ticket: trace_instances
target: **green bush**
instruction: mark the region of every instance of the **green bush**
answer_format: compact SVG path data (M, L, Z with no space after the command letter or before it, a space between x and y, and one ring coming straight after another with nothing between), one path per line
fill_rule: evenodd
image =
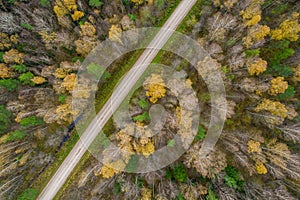
M20 196L19 195L18 200L35 200L38 195L38 190L31 188L27 188L29 189L24 190Z
M104 3L99 0L89 0L89 6L94 7L99 7L103 5L103 4Z
M111 77L111 74L105 70L105 68L101 66L94 63L92 63L87 66L87 70L89 74L94 75L94 76L96 79L100 79L100 77L102 81L104 81Z
M225 169L226 175L224 177L225 184L229 186L231 188L233 188L239 191L242 191L243 189L244 181L240 179L239 173L240 174L238 170L232 166L227 166Z
M138 101L138 105L143 109L147 109L149 106L149 104L147 100L143 99L142 99Z
M41 5L44 7L49 7L50 5L50 1L48 0L39 0Z
M185 167L184 164L180 163L181 164L176 165L173 170L173 175L175 179L179 182L186 182L188 177L188 175Z
M135 121L142 122L146 122L150 121L150 117L148 113L149 112L144 112L143 114L133 117L134 122Z
M11 92L16 90L19 84L19 81L14 79L2 79L4 80L0 80L0 86L4 87L5 88L9 91L11 91Z
M294 97L295 93L295 91L294 87L289 85L287 89L283 94L279 94L278 96L280 100L284 100Z
M32 85L30 86L36 85L30 80L35 77L34 76L31 72L30 72L26 72L28 73L24 73L19 76L19 80L21 81L23 85Z
M0 105L0 135L6 134L7 132L10 128L11 123L11 119L12 113L8 111L4 105Z
M4 62L3 58L4 52L0 52L0 62Z
M195 137L195 141L199 141L205 138L206 134L206 132L204 128L200 125L198 128L198 131L196 136Z
M44 121L41 119L35 116L32 116L25 118L20 121L21 126L26 127L33 126L44 125Z
M60 95L59 96L58 101L62 103L65 103L67 96L68 95L62 94Z
M218 200L218 199L215 194L213 190L209 189L208 193L206 197L206 200Z
M25 30L26 29L30 31L33 31L34 29L30 24L26 23L21 23L21 28L22 26Z
M258 56L260 53L260 49L255 49L251 50L247 50L245 51L246 57L251 57Z
M25 73L27 71L27 67L23 64L19 64L21 65L14 65L11 67L19 73Z
M25 138L26 136L26 132L25 132L21 130L16 130L12 132L11 132L6 140L6 142L14 141L19 140L21 140Z

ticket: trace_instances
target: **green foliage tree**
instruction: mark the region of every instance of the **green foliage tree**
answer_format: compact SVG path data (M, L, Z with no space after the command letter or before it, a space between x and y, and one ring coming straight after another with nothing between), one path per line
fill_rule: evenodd
M243 189L244 181L240 179L239 171L235 168L232 166L227 166L225 169L226 175L224 177L225 184L229 186L231 188L233 188L239 191L242 191Z
M20 121L21 126L26 127L33 126L44 125L44 121L41 119L35 116L32 116L25 118Z
M11 92L16 90L19 84L19 81L14 79L2 79L4 80L0 80L0 86L4 87L5 88L9 91L11 91Z
M285 92L283 94L279 94L278 96L279 100L286 100L290 98L294 97L295 93L295 91L294 87L289 85Z
M34 83L30 80L35 77L34 76L31 72L30 72L26 72L28 73L24 73L19 76L19 80L21 81L23 85L32 85L33 87Z
M185 167L183 163L182 163L175 165L173 169L171 170L167 170L166 173L166 178L170 180L173 178L179 182L182 183L187 181L188 177L188 175Z
M94 75L94 76L96 79L100 79L100 77L102 81L104 81L111 77L111 74L105 70L106 69L101 66L94 63L92 63L87 66L87 70L89 74Z
M26 136L26 132L25 132L21 130L16 130L12 132L11 132L6 140L6 142L14 141L19 140L21 140L25 138Z
M0 135L6 134L10 127L11 123L11 119L12 113L8 111L4 105L0 105Z
M38 190L31 188L27 188L29 189L24 190L20 196L19 195L18 200L35 200L38 195Z
M27 67L23 64L19 64L21 65L14 65L11 67L19 73L25 73L27 71Z

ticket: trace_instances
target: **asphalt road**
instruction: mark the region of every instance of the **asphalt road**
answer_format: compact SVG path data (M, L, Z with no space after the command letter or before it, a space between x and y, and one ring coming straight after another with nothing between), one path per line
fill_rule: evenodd
M182 0L181 2L167 21L162 28L154 38L138 60L122 80L110 98L82 135L80 139L75 145L69 154L38 197L39 200L48 200L53 199L59 190L66 181L76 165L77 165L81 158L87 150L87 146L91 144L97 136L100 131L104 126L116 110L138 80L142 75L148 66L153 60L160 50L168 40L196 2L196 0Z

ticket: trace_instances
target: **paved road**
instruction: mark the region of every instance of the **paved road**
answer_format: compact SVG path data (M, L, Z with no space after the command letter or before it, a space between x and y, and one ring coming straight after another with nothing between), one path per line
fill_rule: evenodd
M48 200L53 199L65 182L86 151L86 146L89 146L97 136L99 132L104 126L125 98L131 89L144 72L148 66L153 60L163 46L168 40L196 2L196 0L182 0L181 2L167 21L151 42L148 47L141 56L132 68L123 79L112 95L112 96L103 107L82 135L80 139L75 145L54 175L38 197L39 200ZM113 97L119 97L117 98L111 98Z

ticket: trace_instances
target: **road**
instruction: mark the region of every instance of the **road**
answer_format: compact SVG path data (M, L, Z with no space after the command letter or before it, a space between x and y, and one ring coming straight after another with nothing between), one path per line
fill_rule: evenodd
M82 135L79 141L75 145L69 154L38 197L39 200L50 200L54 198L57 193L64 184L73 170L87 150L86 147L92 143L100 131L108 121L135 84L158 53L174 32L178 26L186 16L196 2L196 0L182 0L160 31L157 34L132 68L122 80L110 98L97 115Z

